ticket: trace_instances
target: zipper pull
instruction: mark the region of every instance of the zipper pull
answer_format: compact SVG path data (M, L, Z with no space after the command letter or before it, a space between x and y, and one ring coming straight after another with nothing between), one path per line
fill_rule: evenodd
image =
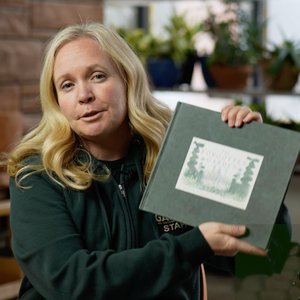
M126 194L124 189L122 185L123 184L119 184L118 186L121 193L124 199L126 199Z

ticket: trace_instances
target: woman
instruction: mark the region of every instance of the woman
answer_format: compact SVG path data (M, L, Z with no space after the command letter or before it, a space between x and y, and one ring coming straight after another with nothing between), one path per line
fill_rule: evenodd
M239 252L265 256L266 252L238 239L246 231L244 226L209 223L202 224L197 228L184 228L170 234L161 234L158 222L154 215L138 210L139 203L171 116L171 111L151 96L145 71L135 54L117 34L101 25L92 23L67 27L54 37L47 48L41 76L40 92L43 114L40 124L26 136L10 155L8 162L8 171L10 176L12 243L14 253L25 275L20 292L20 299L131 299L200 299L199 265L214 255L232 256ZM232 126L239 126L252 120L261 121L261 116L247 108L229 106L222 111L222 119Z

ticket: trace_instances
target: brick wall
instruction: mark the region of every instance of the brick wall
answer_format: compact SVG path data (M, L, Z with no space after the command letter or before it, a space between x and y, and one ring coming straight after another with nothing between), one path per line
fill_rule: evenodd
M21 118L14 121L19 122L23 122L25 132L36 124L40 118L39 92L38 90L40 69L43 51L46 41L59 29L68 24L89 21L102 21L102 0L87 0L83 1L75 0L0 0L0 111L3 112L17 111L21 112ZM1 127L0 129L0 142L1 140Z

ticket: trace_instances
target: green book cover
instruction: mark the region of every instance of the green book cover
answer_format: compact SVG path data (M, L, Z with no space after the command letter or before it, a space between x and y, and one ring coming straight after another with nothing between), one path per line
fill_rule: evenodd
M275 126L253 122L240 128L231 128L221 120L220 113L191 105L179 102L176 107L174 114L161 148L154 168L140 205L140 209L181 222L188 225L197 226L202 223L212 221L234 224L244 224L249 228L249 233L244 239L262 248L266 248L280 207L287 191L299 152L300 146L300 133Z

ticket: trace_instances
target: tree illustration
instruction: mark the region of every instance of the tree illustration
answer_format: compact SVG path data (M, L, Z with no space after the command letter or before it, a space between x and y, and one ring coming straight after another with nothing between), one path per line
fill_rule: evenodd
M235 174L234 174L228 191L230 192L228 193L234 194L239 193L239 189L241 184L238 183L240 178L240 170Z
M194 148L192 152L192 154L187 164L187 168L188 167L184 174L186 178L187 177L193 179L197 178L198 172L197 167L198 161L198 157L200 150L200 148L204 147L204 144L200 143L199 143L195 141L194 144ZM200 171L201 173L201 170Z
M256 159L248 157L246 158L249 160L249 164L248 164L242 177L240 180L241 182L241 186L240 190L241 196L245 196L248 192L250 185L250 184L253 180L253 170L255 167L255 163L260 161L257 159Z
M200 168L198 172L197 171L196 180L198 184L201 183L202 179L204 175L205 166L204 165L202 161L200 164Z

